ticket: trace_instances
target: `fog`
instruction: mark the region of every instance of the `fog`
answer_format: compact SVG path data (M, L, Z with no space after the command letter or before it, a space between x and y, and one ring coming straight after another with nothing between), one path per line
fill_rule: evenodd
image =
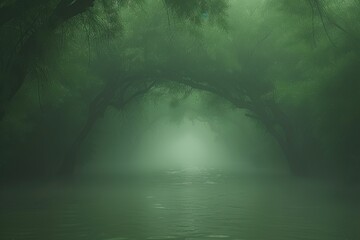
M358 107L360 86L360 34L359 1L346 0L125 0L0 0L0 239L16 240L21 239L37 240L88 239L110 240L129 239L258 239L271 240L290 239L348 240L359 239L360 205L360 111Z
M121 174L157 174L168 171L185 171L194 172L204 170L218 170L242 174L289 174L288 166L285 159L273 138L257 126L252 120L245 116L245 112L237 110L225 103L221 107L221 116L208 111L214 107L207 105L207 99L214 96L195 91L188 96L179 96L181 100L171 95L161 97L155 101L145 101L137 103L136 113L125 113L132 118L124 120L121 115L109 111L99 125L90 140L91 144L95 149L90 161L84 162L80 170L82 174L87 175L109 174L115 176Z

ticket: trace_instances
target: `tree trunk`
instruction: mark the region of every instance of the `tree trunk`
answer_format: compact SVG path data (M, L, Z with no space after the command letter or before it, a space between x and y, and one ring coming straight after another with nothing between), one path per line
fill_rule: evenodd
M69 152L68 150L68 154L65 155L65 158L61 166L59 171L59 175L64 177L73 175L77 163L79 150L82 144L83 143L98 119L99 115L94 115L96 116L91 116L87 121L87 122L75 140L71 146Z
M302 154L296 143L295 130L287 116L283 113L281 109L274 103L270 107L275 119L274 120L281 129L281 133L276 129L276 125L272 124L273 125L267 127L269 132L273 135L282 150L284 155L288 162L290 170L294 175L301 176L307 176L308 172L306 160Z
M48 36L54 32L57 28L67 21L82 13L92 6L95 0L80 0L74 1L66 0L62 0L58 5L46 22L45 22L36 30L32 34L25 42L22 46L13 63L9 71L8 83L4 85L9 89L3 89L3 92L0 92L1 96L0 109L0 121L4 116L3 110L5 105L14 97L21 87L25 80L28 74L30 66L34 60L39 57L44 50L45 43Z

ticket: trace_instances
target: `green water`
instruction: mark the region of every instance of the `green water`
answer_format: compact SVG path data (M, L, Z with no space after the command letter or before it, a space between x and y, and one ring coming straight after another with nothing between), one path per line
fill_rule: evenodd
M294 239L351 240L360 239L360 203L356 188L340 188L328 183L290 179L286 177L232 176L219 172L182 172L171 171L150 177L103 180L95 179L64 184L56 183L38 186L33 185L6 187L1 190L0 233L0 240L9 240L32 239L36 240L85 239L89 240L144 239L256 239L289 240Z

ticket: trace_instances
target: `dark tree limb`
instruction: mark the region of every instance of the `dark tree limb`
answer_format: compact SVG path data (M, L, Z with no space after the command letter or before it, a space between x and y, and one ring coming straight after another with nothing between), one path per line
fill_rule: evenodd
M287 116L286 115L275 102L269 102L254 104L255 101L249 102L231 96L231 94L225 93L217 88L201 83L194 81L189 78L180 78L176 79L172 79L176 82L179 82L190 87L212 93L221 97L228 101L238 108L247 110L250 112L248 116L255 119L263 124L268 133L274 137L288 162L290 169L294 174L302 176L307 174L306 164L304 164L304 159L302 159L300 154L296 147L294 130ZM265 112L267 108L271 112L269 113Z
M0 103L0 108L4 109L4 104L12 99L21 87L25 80L29 72L31 64L38 58L40 57L42 52L45 51L44 47L47 39L57 28L67 21L84 12L94 4L95 0L79 0L75 1L65 0L61 0L47 21L40 26L26 40L19 51L9 71L8 82L5 86L9 89L3 89L4 92L0 93L1 95L5 96Z
M196 89L212 93L221 97L228 101L238 108L248 110L251 117L262 123L269 134L273 136L276 141L279 145L288 161L291 171L298 175L302 175L306 174L306 169L304 164L301 160L295 145L293 129L287 117L275 102L263 102L254 99L244 100L246 98L239 96L234 96L225 89L214 86L207 82L195 80L191 78L182 76L172 72L168 76L157 74L148 74L140 76L129 77L119 84L113 82L109 82L102 92L94 99L90 106L88 119L85 125L71 147L68 156L61 167L60 174L65 175L71 175L76 167L79 149L98 119L103 116L108 106L112 105L119 110L121 110L134 99L145 94L153 88L156 84L164 82L173 82L185 85L190 87ZM145 78L142 76L150 76L153 75L153 78Z
M78 155L80 149L82 145L98 120L103 116L106 110L110 106L115 106L118 110L122 110L125 106L135 99L144 95L154 87L156 81L153 80L149 83L139 87L139 81L134 81L135 77L130 77L122 84L116 84L116 82L110 81L104 89L94 100L90 105L89 110L89 114L85 124L71 146L65 158L60 167L59 174L61 176L71 176L73 173L77 165L79 156ZM129 94L130 86L134 86L136 88ZM120 92L120 98L115 96ZM125 95L128 95L126 99Z

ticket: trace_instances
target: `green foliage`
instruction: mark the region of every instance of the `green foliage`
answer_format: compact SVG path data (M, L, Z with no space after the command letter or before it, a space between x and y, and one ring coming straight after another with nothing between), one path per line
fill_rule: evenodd
M185 19L195 24L200 25L208 21L215 23L223 27L226 27L226 11L228 7L228 1L226 0L216 1L218 0L184 0L180 1L174 0L164 0L165 6L177 16L182 19Z
M39 50L21 55L21 49L34 33L41 32L45 23L50 19L59 1L39 1L23 6L26 11L21 11L0 27L1 72L0 97L4 99L13 80L9 70L14 62L26 56L30 61L26 74L27 79L14 99L5 106L6 116L0 124L2 161L7 163L12 168L25 163L24 156L34 156L29 165L43 153L41 165L46 165L51 169L57 166L91 114L92 102L100 95L107 100L99 111L108 118L110 105L141 122L143 110L138 102L124 106L114 103L131 97L154 81L158 84L142 98L145 103L153 102L166 105L174 121L181 121L186 114L204 119L215 118L234 106L249 109L249 115L265 128L270 126L282 134L284 130L274 123L279 120L271 108L279 105L295 129L295 142L304 164L317 175L326 165L329 173L338 172L339 176L350 172L355 176L359 155L359 128L360 112L357 107L359 100L359 77L360 29L358 12L360 5L355 1L306 0L300 1L273 0L269 1L253 0L236 1L204 0L175 0L153 1L137 0L95 1L94 5L50 31L38 35ZM188 114L186 101L200 95L203 109L194 109ZM20 2L25 1L0 1L0 8ZM195 88L214 94L197 94ZM40 151L41 146L46 146L47 154ZM166 103L161 102L165 95Z

